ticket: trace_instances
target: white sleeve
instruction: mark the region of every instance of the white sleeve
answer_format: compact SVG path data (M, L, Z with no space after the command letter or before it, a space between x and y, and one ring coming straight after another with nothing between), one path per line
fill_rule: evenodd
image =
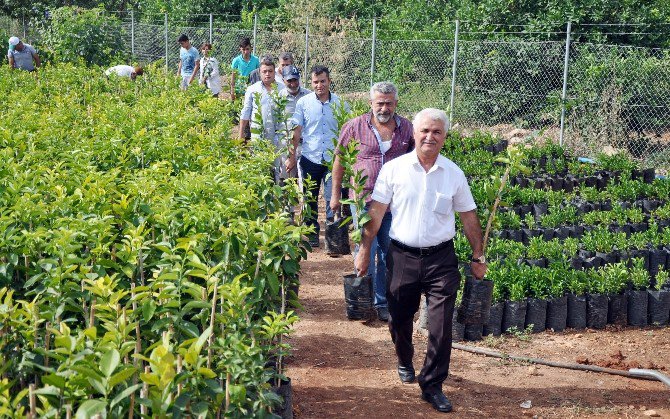
M458 178L458 184L456 192L453 196L453 207L454 211L459 212L465 212L473 210L477 208L475 203L469 186L466 178L463 172L461 171Z
M241 113L240 120L251 120L253 106L253 102L254 98L252 86L248 86L246 90L244 100L244 104Z
M384 165L380 171L375 184L371 197L373 200L379 202L383 204L390 204L393 194L393 186L391 181L392 177L392 170L390 169L391 165Z

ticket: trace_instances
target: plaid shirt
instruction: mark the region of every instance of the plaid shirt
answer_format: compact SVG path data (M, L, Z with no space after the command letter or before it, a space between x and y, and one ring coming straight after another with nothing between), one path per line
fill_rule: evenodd
M396 127L392 136L390 149L383 155L371 123L372 113L370 112L348 121L342 128L337 145L347 146L351 139L355 139L360 142L355 170L363 171L363 175L368 176L364 189L367 194L366 203L370 203L372 193L379 173L383 164L414 149L413 127L410 121L395 114Z

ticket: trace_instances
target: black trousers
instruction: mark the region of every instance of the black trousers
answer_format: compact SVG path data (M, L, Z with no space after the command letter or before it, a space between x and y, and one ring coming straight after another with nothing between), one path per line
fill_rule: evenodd
M445 247L427 256L420 256L399 247L392 242L387 256L387 297L390 316L388 324L400 366L411 366L414 351L412 342L413 318L419 307L421 294L425 293L427 298L429 338L423 367L418 377L419 384L423 391L434 391L441 390L442 383L448 377L452 340L452 317L458 288L461 280L457 260L452 240Z

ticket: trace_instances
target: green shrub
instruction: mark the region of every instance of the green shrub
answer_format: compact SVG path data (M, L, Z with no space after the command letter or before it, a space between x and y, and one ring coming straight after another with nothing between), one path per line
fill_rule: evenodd
M49 51L56 61L76 63L82 61L88 65L107 65L122 58L123 52L129 50L124 43L124 33L121 22L116 16L105 14L104 8L84 9L72 6L64 6L53 11L49 20L43 21L40 27L43 48Z

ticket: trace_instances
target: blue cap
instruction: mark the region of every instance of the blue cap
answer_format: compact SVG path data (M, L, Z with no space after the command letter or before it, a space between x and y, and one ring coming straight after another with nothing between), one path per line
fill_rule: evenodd
M300 79L300 73L298 69L293 65L291 65L283 67L282 71L282 75L283 79L287 80L296 79Z

